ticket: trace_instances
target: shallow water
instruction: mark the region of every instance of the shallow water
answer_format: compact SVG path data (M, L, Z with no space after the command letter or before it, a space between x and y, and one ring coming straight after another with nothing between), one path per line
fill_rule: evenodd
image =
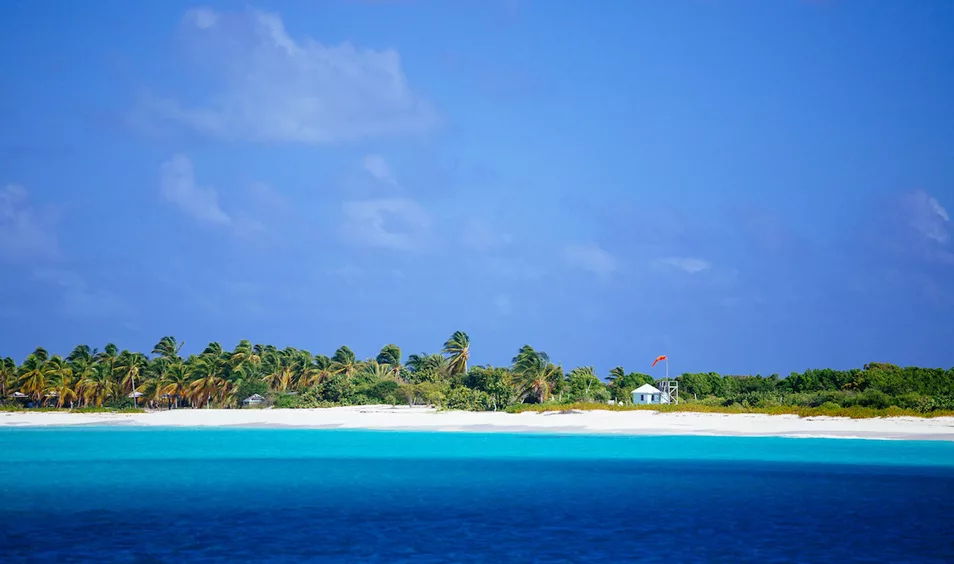
M337 430L75 428L67 429L0 429L0 557L1 561L210 562L249 560L272 562L602 562L953 562L954 550L954 443L935 442L713 437L646 437L343 431Z

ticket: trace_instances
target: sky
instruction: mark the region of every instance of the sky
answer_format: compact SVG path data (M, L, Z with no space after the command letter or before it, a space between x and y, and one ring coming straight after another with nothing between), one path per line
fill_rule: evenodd
M954 365L954 62L954 2L886 2L823 0L642 2L546 0L339 0L236 2L0 1L0 355L21 360L38 345L64 355L77 343L149 351L163 335L174 335L194 354L214 340L230 348L242 339L329 354L345 343L363 358L394 342L410 353L437 352L452 331L470 334L473 364L506 364L528 343L568 368L591 364L603 375L614 366L661 376L665 365L649 366L657 355L668 354L671 372L778 373L879 362L948 368Z

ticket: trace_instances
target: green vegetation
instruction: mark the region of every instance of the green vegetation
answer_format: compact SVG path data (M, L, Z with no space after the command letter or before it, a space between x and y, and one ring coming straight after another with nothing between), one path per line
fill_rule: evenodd
M857 417L954 415L954 370L902 367L878 362L847 371L824 369L793 373L787 377L725 376L714 373L688 373L679 375L680 405L631 406L630 392L644 384L656 384L650 375L613 368L605 383L590 366L578 367L566 372L545 353L525 344L507 367L475 366L470 363L470 340L465 332L452 333L439 354L412 354L404 361L400 347L386 344L377 356L361 360L345 345L329 356L289 347L282 349L241 340L231 352L213 341L199 355L179 356L182 344L172 337L163 337L148 355L107 345L100 351L80 344L64 358L38 348L19 365L8 357L0 362L0 409L70 409L91 412L186 408L241 408L243 399L256 394L266 397L266 406L297 408L373 404L429 405L447 409L508 411L590 409L758 413Z
M816 407L780 406L764 408L746 407L739 405L723 406L709 405L693 401L676 405L608 405L595 403L545 404L521 404L509 406L506 410L511 413L558 411L581 411L592 410L714 413L755 413L773 415L796 415L800 417L819 417L817 416L854 418L895 417L905 416L914 417L947 417L954 416L954 410L940 410L925 412L891 406L883 409L856 406L844 407L833 403L829 403Z

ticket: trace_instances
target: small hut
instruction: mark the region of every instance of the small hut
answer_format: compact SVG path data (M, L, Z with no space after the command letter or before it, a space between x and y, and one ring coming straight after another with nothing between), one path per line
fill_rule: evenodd
M264 397L256 393L246 398L242 402L243 406L255 406L263 404L266 401Z
M639 405L662 404L669 404L669 397L657 388L649 384L645 384L632 391L633 404Z

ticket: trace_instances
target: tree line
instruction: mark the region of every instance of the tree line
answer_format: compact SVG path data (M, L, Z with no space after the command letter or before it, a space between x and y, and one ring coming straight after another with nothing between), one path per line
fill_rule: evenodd
M590 365L566 371L544 352L527 345L520 348L508 366L470 366L470 338L458 330L447 339L439 353L403 355L398 345L386 344L374 358L358 359L350 347L342 346L329 356L291 347L281 348L241 340L232 351L213 341L201 353L181 357L182 343L171 336L161 338L149 355L108 344L101 350L78 344L65 358L38 348L19 364L7 357L0 364L0 401L21 405L57 407L115 407L180 408L241 407L242 400L257 394L276 407L318 407L340 405L381 404L433 405L452 409L499 410L527 403L631 402L630 393L643 384L656 384L655 377L614 367L604 381ZM873 362L857 370L812 369L786 376L726 376L715 373L684 373L674 378L679 384L681 402L715 406L739 406L747 408L860 406L881 409L893 406L926 413L954 409L954 370L898 366Z

